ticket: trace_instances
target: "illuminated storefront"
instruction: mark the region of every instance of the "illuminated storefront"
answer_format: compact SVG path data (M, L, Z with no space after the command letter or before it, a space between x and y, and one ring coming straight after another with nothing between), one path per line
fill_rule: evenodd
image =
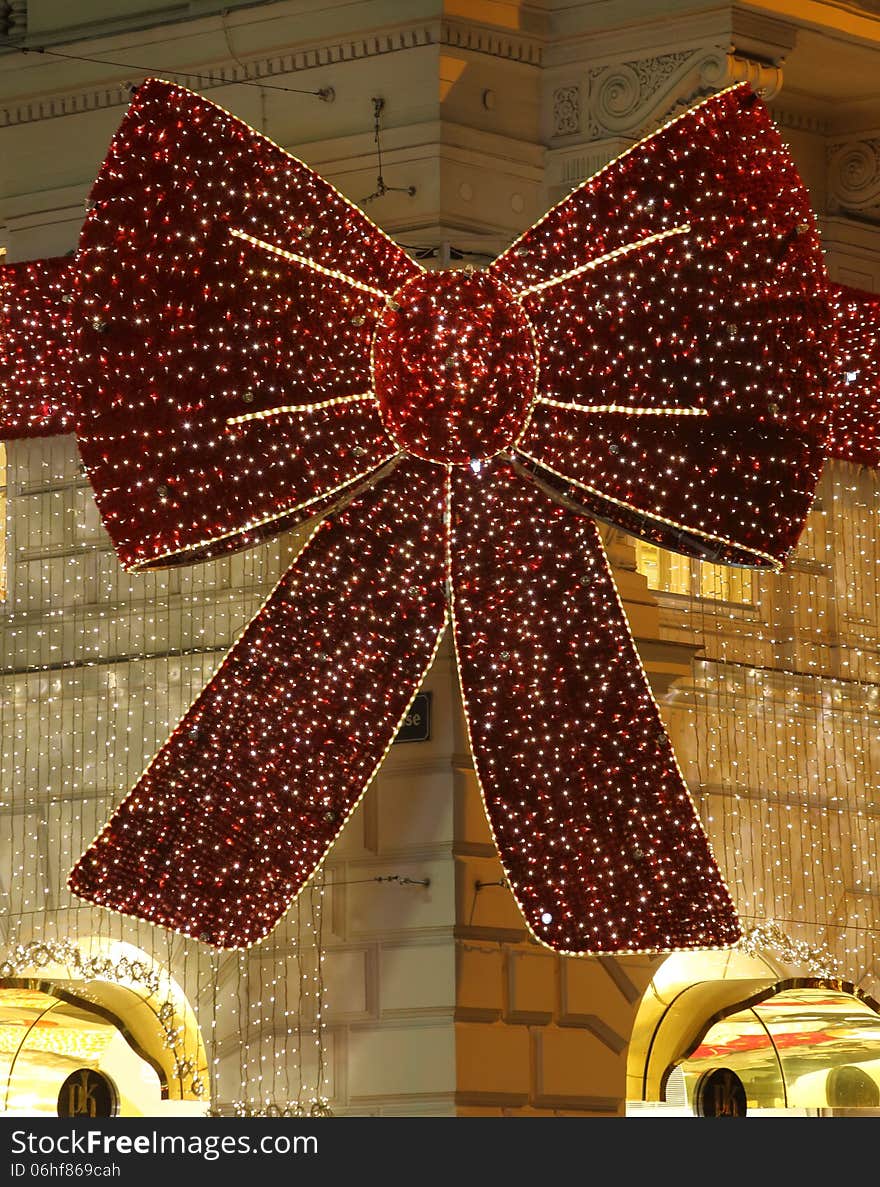
M670 957L656 974L644 997L635 1028L629 1060L629 1115L745 1116L778 1113L813 1115L860 1112L880 1116L880 1009L875 1002L857 993L853 986L827 977L797 976L766 954L708 953Z
M91 939L81 946L45 941L18 948L12 958L0 963L0 1112L19 1115L112 1116L202 1115L207 1109L208 1077L205 1047L194 1014L180 987L146 954L128 944Z
M41 988L27 984L0 989L0 1057L4 1065L0 1074L5 1081L4 1110L8 1114L75 1116L133 1116L154 1114L168 1088L160 1079L160 1070L153 1066L127 1041L125 1028L119 1019L91 1004L45 986Z

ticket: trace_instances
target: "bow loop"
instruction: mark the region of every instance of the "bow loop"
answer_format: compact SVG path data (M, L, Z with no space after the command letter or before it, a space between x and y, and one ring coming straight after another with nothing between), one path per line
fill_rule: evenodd
M386 295L421 269L327 181L221 108L181 88L152 79L139 88L92 190L93 207L83 229L78 257L78 299L74 308L80 392L77 434L105 525L124 564L133 569L191 561L248 545L326 507L337 494L374 471L393 455L371 397L370 342Z
M585 507L628 531L685 553L741 564L777 567L794 546L813 497L828 429L827 389L834 337L827 276L808 195L765 107L744 83L706 100L618 158L560 202L490 267L516 293L534 325L541 380L533 423L519 445L528 459L569 484Z

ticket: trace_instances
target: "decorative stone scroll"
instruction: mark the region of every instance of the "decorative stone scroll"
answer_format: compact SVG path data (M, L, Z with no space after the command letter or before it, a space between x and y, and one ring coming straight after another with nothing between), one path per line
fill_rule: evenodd
M832 143L828 149L827 166L828 195L827 202L829 212L848 214L873 223L880 222L880 136L869 135Z
M621 135L639 138L659 119L668 119L697 101L738 82L748 82L765 101L773 99L782 87L782 66L737 53L730 45L689 49L595 67L587 72L585 109L582 120L583 130L589 140L602 140ZM570 126L570 87L563 87L554 94L554 126L557 136L576 130Z

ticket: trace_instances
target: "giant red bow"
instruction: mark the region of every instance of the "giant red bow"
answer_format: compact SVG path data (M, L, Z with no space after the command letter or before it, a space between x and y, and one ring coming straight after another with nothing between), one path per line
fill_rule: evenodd
M317 868L381 763L450 623L477 773L507 879L533 936L568 953L699 948L734 943L740 926L652 698L591 515L690 556L774 569L796 544L822 464L831 335L827 280L808 197L764 107L745 84L708 99L617 159L556 206L484 271L426 272L318 175L224 111L182 88L151 80L139 88L99 175L76 261L77 293L70 314L76 337L79 445L106 527L126 568L188 563L243 547L313 516L316 533L69 878L78 896L228 948L265 937Z

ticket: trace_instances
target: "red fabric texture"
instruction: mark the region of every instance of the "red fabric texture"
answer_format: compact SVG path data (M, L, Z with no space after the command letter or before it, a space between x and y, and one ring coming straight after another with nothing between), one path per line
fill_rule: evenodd
M75 263L70 257L56 257L0 266L0 294L2 298L2 321L0 325L0 438L8 440L74 432L75 393L70 366L70 306L75 288Z
M486 472L453 471L451 544L456 649L473 750L490 822L511 889L532 932L551 948L572 953L724 946L739 939L739 923L676 761L623 612L595 522L559 504L508 465L495 460Z
M834 362L829 400L831 409L831 429L826 448L828 456L875 468L880 466L880 296L850 286L832 285L832 305L837 331Z
M686 554L777 567L797 542L825 453L835 326L819 241L806 192L765 109L745 83L710 98L602 170L551 211L472 283L427 273L320 177L225 111L181 88L153 80L139 88L97 180L79 248L70 335L75 364L77 438L107 531L127 568L188 563L247 545L321 512L325 522L70 877L80 897L223 947L243 947L265 937L315 871L383 757L429 664L451 609L476 764L503 864L527 925L542 943L562 952L616 952L726 946L740 935L735 911L671 751L604 559L592 515Z

